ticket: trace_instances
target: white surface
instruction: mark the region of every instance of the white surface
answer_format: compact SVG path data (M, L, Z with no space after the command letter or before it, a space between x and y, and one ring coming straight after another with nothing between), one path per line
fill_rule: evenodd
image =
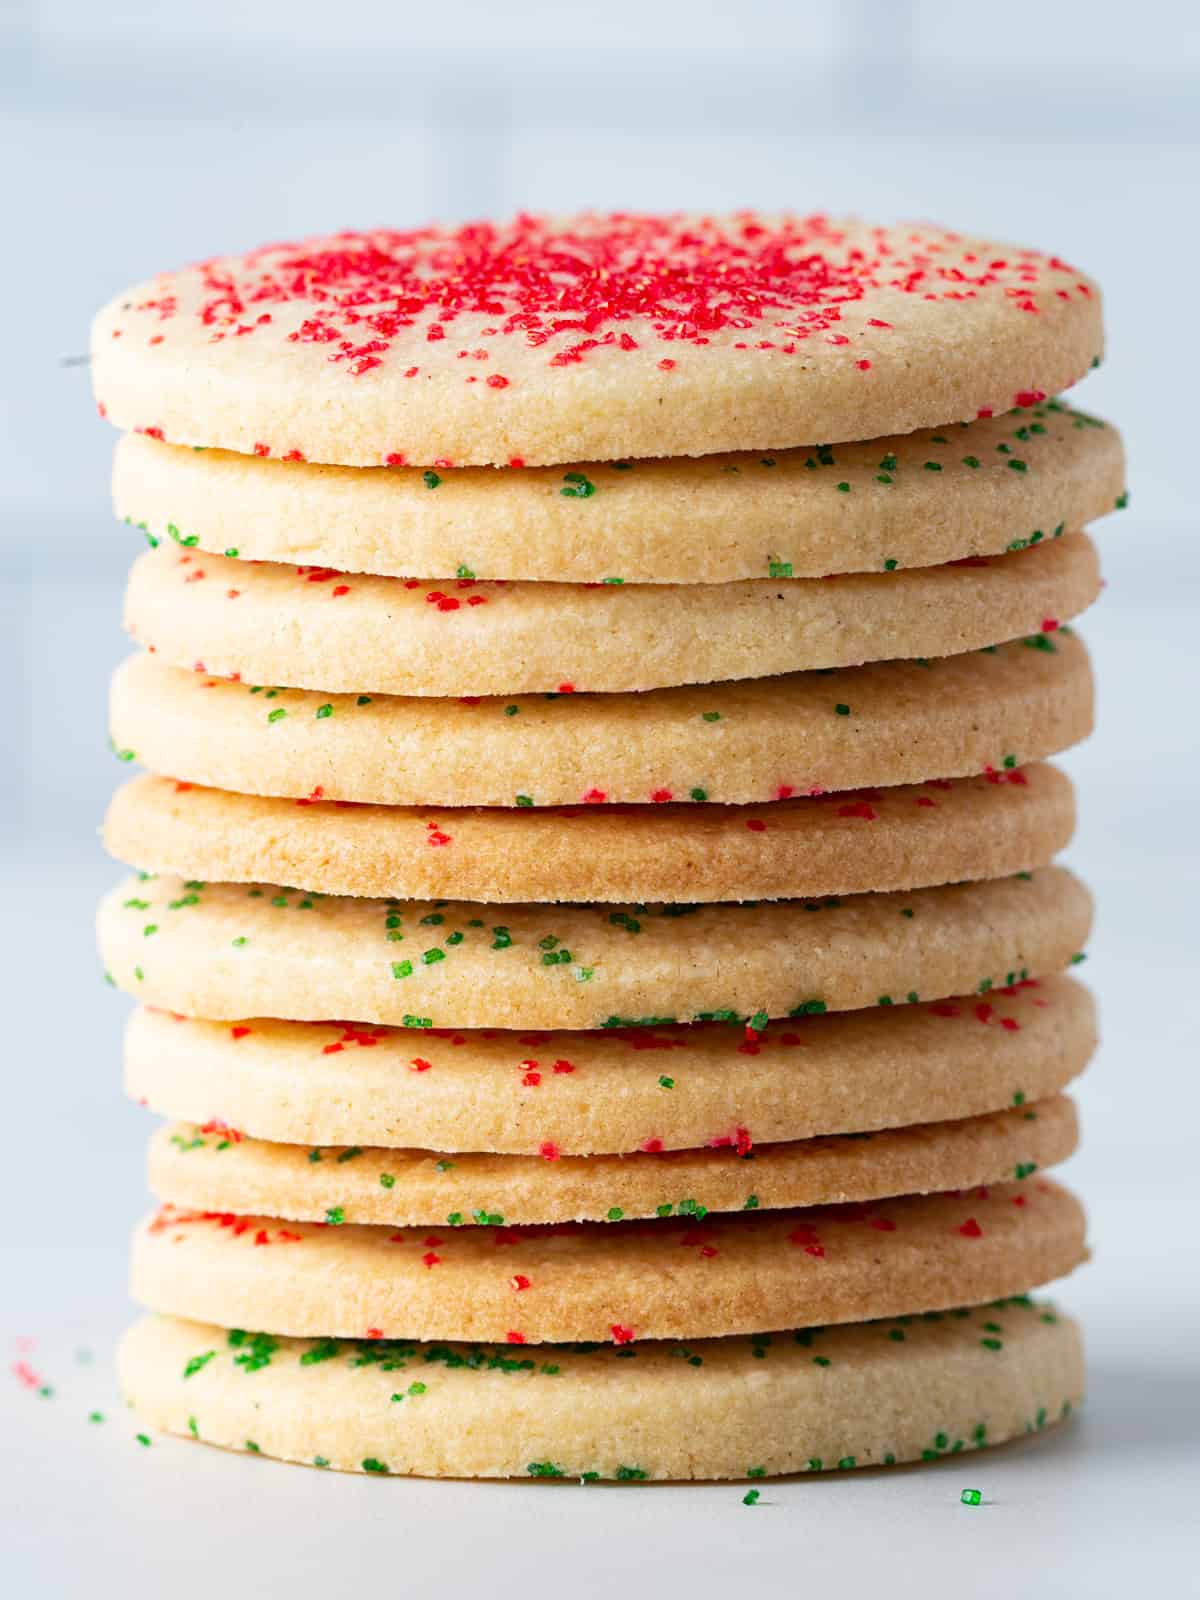
M1196 259L1196 150L1200 133L1195 6L1107 1L1003 13L950 0L778 0L461 4L213 0L203 7L46 0L0 11L0 120L25 247L3 254L8 425L0 450L0 675L8 686L4 745L21 772L0 787L7 1137L1 1173L0 1582L6 1595L164 1597L418 1592L458 1597L717 1595L1055 1596L1191 1593L1200 1434L1200 1286L1195 1136L1200 1110L1195 1024L1200 551L1193 514L1195 322L1170 299L1175 271ZM90 932L94 901L115 876L91 837L111 787L126 774L104 752L105 676L124 651L116 618L131 539L106 521L109 433L93 420L84 373L56 363L84 347L89 311L124 282L178 260L316 228L591 203L633 206L777 204L944 218L1075 256L1106 285L1112 354L1078 399L1121 422L1132 452L1133 509L1098 530L1111 591L1083 628L1098 658L1101 733L1066 763L1081 784L1081 831L1067 858L1097 889L1100 918L1084 975L1099 991L1106 1044L1080 1088L1085 1145L1066 1173L1090 1205L1095 1261L1056 1292L1086 1322L1092 1395L1078 1424L1031 1442L930 1467L763 1484L761 1504L743 1507L744 1486L466 1485L336 1478L163 1440L143 1450L113 1392L110 1345L125 1321L124 1236L146 1203L140 1167L150 1120L119 1096L120 999L101 985ZM23 1355L56 1387L42 1400L6 1372ZM985 1491L980 1509L957 1503L965 1485Z

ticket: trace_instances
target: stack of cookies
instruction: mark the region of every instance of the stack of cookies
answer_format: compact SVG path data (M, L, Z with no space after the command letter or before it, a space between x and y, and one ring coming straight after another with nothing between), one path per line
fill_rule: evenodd
M112 980L139 1000L126 1041L129 1092L171 1120L151 1140L150 1182L162 1204L134 1241L133 1293L151 1312L122 1345L122 1384L147 1426L334 1469L465 1477L736 1478L927 1459L1032 1432L1067 1415L1083 1389L1079 1332L1030 1292L1086 1258L1081 1206L1045 1174L1077 1141L1069 1086L1095 1045L1092 1001L1071 976L1092 915L1086 889L1054 860L1074 828L1072 784L1046 760L1088 734L1093 710L1089 658L1070 625L1100 588L1088 523L1124 500L1123 457L1115 430L1055 398L1098 360L1103 335L1096 287L1063 260L924 227L890 229L811 218L617 215L335 235L206 262L129 289L98 316L91 360L100 412L119 426L115 508L148 539L129 580L125 623L140 648L113 682L112 737L119 758L147 768L116 795L104 832L110 851L139 870L102 907L99 937Z

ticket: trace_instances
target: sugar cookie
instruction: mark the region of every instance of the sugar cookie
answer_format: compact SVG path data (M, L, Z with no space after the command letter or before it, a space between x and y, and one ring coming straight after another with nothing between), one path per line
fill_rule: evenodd
M1088 991L1068 977L1050 976L990 990L980 997L809 1016L753 1029L719 1023L567 1033L434 1030L416 1039L404 1028L255 1019L241 1024L207 1022L140 1007L130 1019L125 1046L125 1084L130 1095L164 1115L284 1143L409 1147L535 1155L581 1155L692 1148L745 1132L758 1144L896 1127L1028 1106L1063 1089L1085 1065L1096 1045L1095 1009Z
M503 808L436 811L245 796L142 775L116 793L105 822L104 840L111 853L132 865L212 881L281 882L324 893L485 901L692 901L767 899L850 893L1001 876L1046 864L1068 843L1074 828L1074 795L1069 779L1052 766L1037 764L988 776L776 802L760 807L678 805L525 810Z
M962 1193L881 1200L867 1204L629 1223L571 1224L538 1228L486 1227L422 1229L316 1224L164 1207L134 1234L130 1292L146 1308L174 1316L301 1337L457 1339L520 1344L549 1341L699 1338L915 1313L1022 1292L1070 1271L1086 1259L1084 1212L1074 1195L1041 1177Z
M604 1156L538 1157L471 1153L449 1156L427 1151L287 1145L248 1139L221 1124L171 1123L155 1132L149 1150L149 1187L159 1199L181 1208L226 1211L308 1221L424 1227L614 1221L684 1215L701 1221L707 1214L814 1206L967 1188L1030 1175L1068 1158L1078 1142L1074 1103L1059 1096L975 1118L781 1144L755 1144L747 1128L731 1128L719 1137L719 1148Z
M682 684L765 677L806 669L854 666L866 661L953 655L1018 637L1052 633L1095 601L1100 587L1098 556L1087 534L1074 534L1016 554L895 573L718 584L594 586L534 583L490 583L345 576L331 570L238 561L165 547L145 552L134 565L125 599L125 627L163 662L249 682L353 693L446 696L575 691L638 691Z
M96 400L112 422L171 442L357 466L546 463L790 446L812 441L874 438L1038 401L1081 378L1103 350L1100 296L1095 284L1060 259L923 225L888 228L818 217L589 214L559 219L519 216L508 223L344 233L267 247L161 274L122 292L94 319L90 360Z
M1078 1327L1048 1304L1021 1296L995 1305L870 1323L715 1341L540 1349L534 1355L514 1348L278 1339L167 1318L145 1318L126 1334L118 1354L122 1389L144 1425L233 1449L343 1471L449 1477L615 1480L751 1478L938 1459L1033 1433L1068 1416L1083 1398L1083 1359Z
M849 572L889 572L1023 549L1090 522L1125 502L1125 467L1120 436L1113 426L1052 400L967 424L833 447L522 470L323 467L162 443L143 435L126 435L116 446L113 491L116 514L142 529L152 544L171 539L185 549L406 578L693 584Z
M644 908L504 906L323 897L268 887L201 883L168 877L126 880L101 903L99 932L102 955L113 981L151 1005L207 1018L357 1019L413 1028L585 1028L793 1016L959 994L1058 971L1080 950L1090 928L1091 896L1068 871L1052 866L1020 877L892 893L759 904Z
M111 690L111 734L118 753L166 776L241 793L421 806L535 806L683 800L753 803L811 793L959 776L1044 758L1086 737L1092 722L1092 676L1081 640L1062 631L934 662L895 662L741 682L614 695L567 694L460 700L339 695L252 686L160 664L150 654L131 657L118 668Z

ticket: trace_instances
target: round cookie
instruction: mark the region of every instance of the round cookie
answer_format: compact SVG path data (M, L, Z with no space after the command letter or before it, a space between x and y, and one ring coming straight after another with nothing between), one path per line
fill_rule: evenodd
M1045 864L1069 841L1074 828L1074 793L1068 778L1052 766L1038 765L979 777L776 802L760 807L678 805L527 810L509 808L438 811L245 796L142 775L116 793L103 832L108 850L129 864L211 881L281 882L324 893L483 901L699 901L767 899L849 893L994 877Z
M177 443L356 466L410 462L428 466L533 464L789 446L812 441L874 438L1040 400L1082 377L1103 350L1100 296L1094 284L1058 258L922 225L883 228L855 221L743 213L726 217L583 215L401 231L344 232L203 262L132 286L99 312L92 329L91 366L96 402L113 423Z
M1018 1293L1065 1274L1086 1259L1084 1213L1070 1191L1042 1178L959 1193L747 1215L524 1228L403 1229L306 1223L164 1207L135 1232L130 1293L148 1309L190 1319L301 1337L456 1339L522 1344L569 1340L691 1339L914 1313Z
M735 683L654 690L641 694L532 696L459 700L341 695L256 687L160 664L150 655L131 656L115 672L110 700L110 732L118 754L173 778L244 793L415 806L536 806L683 800L753 803L836 790L955 777L1044 758L1086 737L1092 722L1092 677L1086 650L1078 638L1063 631L930 662L893 662Z
M674 1345L541 1349L534 1356L509 1347L286 1340L167 1318L146 1318L125 1334L118 1357L122 1390L145 1426L231 1448L336 1470L460 1478L617 1479L751 1478L937 1459L1036 1432L1070 1414L1082 1399L1084 1380L1079 1328L1048 1304L1020 1296L996 1305L858 1325Z
M688 1149L747 1134L757 1145L981 1115L1013 1105L1023 1109L1062 1090L1084 1068L1096 1045L1095 1009L1089 991L1068 977L1052 976L989 990L986 996L803 1017L751 1029L718 1023L566 1033L432 1030L416 1039L404 1028L258 1019L232 1026L139 1007L131 1017L124 1042L127 1093L161 1114L205 1125L206 1133L312 1146L321 1143L550 1156Z
M125 601L126 630L165 663L249 682L353 693L444 696L573 691L621 692L857 665L865 661L947 656L1022 636L1051 634L1093 602L1101 589L1097 552L1082 532L1017 554L904 572L720 584L632 586L417 581L382 577L350 578L327 569L248 563L164 547L144 553L133 566Z
M971 423L834 447L521 470L321 467L214 450L196 451L129 434L116 445L113 487L115 513L143 530L152 546L170 539L186 549L351 572L434 579L524 580L606 584L703 583L896 571L1026 548L1105 514L1125 501L1125 464L1119 432L1099 419L1051 400Z
M1016 877L895 893L768 904L645 908L502 906L335 898L256 886L210 885L170 877L128 880L103 900L99 921L101 955L114 982L149 1004L188 1014L228 1020L268 1015L291 1020L350 1018L413 1028L577 1028L647 1026L679 1021L765 1019L867 1007L886 999L935 999L1060 970L1078 952L1090 929L1091 899L1083 885L1063 868L1050 867Z
M748 1129L730 1129L718 1148L656 1153L552 1158L470 1153L447 1158L428 1151L298 1146L250 1140L222 1126L176 1123L157 1130L150 1143L148 1167L151 1192L173 1206L316 1222L425 1227L615 1221L684 1215L701 1221L707 1214L805 1207L965 1188L1028 1176L1066 1159L1077 1147L1077 1118L1072 1100L1061 1097L958 1121L781 1144L754 1145Z

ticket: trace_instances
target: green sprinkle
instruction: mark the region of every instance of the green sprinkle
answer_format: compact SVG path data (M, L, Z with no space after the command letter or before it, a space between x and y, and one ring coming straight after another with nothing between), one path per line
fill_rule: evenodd
M924 470L934 472L941 472L943 469L942 464L934 461L927 461L923 463Z
M1114 509L1124 509L1128 506L1130 499L1130 495L1128 489L1116 497L1114 504Z
M315 1365L337 1357L340 1352L340 1347L336 1341L329 1338L324 1338L302 1353L299 1359L299 1364L303 1366Z
M427 470L422 473L423 482L426 488L430 490L434 490L440 485L442 480L437 472L431 470Z
M473 580L476 576L475 572L468 566L464 564L459 564L456 570L456 577L462 579Z
M393 979L402 979L411 975L413 971L413 963L409 960L390 963Z
M965 1488L961 1491L960 1500L960 1504L976 1506L982 1503L982 1495L980 1490L971 1488Z
M323 720L333 715L333 709L332 705L327 703L318 708L315 714L316 720Z
M88 1422L92 1424L98 1424L103 1423L105 1419L103 1413L99 1411L91 1411L88 1415Z
M886 558L883 564L884 570L890 572L896 570L899 564L895 558Z
M768 561L768 576L772 578L792 578L792 563L773 560Z
M849 704L839 703L835 705L835 713L840 716L847 717L852 713Z
M149 1447L151 1444L151 1438L145 1433L139 1433L134 1436L138 1443L144 1447Z
M529 1476L535 1478L561 1478L566 1475L563 1470L550 1461L528 1463L526 1470Z
M981 463L978 458L972 455L969 455L962 458L963 462L968 468L975 469L979 468Z
M190 1358L183 1369L183 1378L189 1378L204 1368L218 1353L214 1350L210 1350L200 1355Z
M285 708L275 708L268 713L267 719L268 723L273 724L288 716Z
M387 1475L389 1470L386 1464L375 1458L364 1458L361 1463L362 1470L368 1473ZM427 479L432 474L426 474ZM435 483L429 487L436 487Z
M520 708L517 704L509 704L504 709L504 715L511 717L519 714Z
M526 794L518 794L515 798L515 802L518 807L532 807L534 803L532 797Z
M700 802L705 802L708 798L707 790L697 787L690 790L690 797L693 801Z
M661 1075L658 1080L659 1087L666 1089L673 1089L675 1085L675 1078L664 1075Z
M334 1206L326 1210L325 1217L325 1222L331 1226L335 1226L342 1225L345 1221L345 1214L343 1206Z
M389 1173L381 1173L379 1177L380 1185L386 1189L390 1189L394 1187L396 1181L395 1176Z
M756 1489L751 1489L743 1496L742 1503L748 1506L752 1506L757 1504L760 1498L760 1491Z
M618 1207L611 1207L607 1213L607 1220L611 1222L616 1222L622 1220L624 1216L623 1208Z
M560 495L570 498L589 498L596 493L595 485L581 472L570 472L564 475L564 486L560 490Z
M847 493L851 491L851 485L846 481L842 481L836 485L838 492Z
M1012 458L1006 463L1010 468L1016 471L1023 473L1027 471L1027 462L1018 458Z
M372 703L372 697L367 695L359 695L356 699L356 706L365 706Z

